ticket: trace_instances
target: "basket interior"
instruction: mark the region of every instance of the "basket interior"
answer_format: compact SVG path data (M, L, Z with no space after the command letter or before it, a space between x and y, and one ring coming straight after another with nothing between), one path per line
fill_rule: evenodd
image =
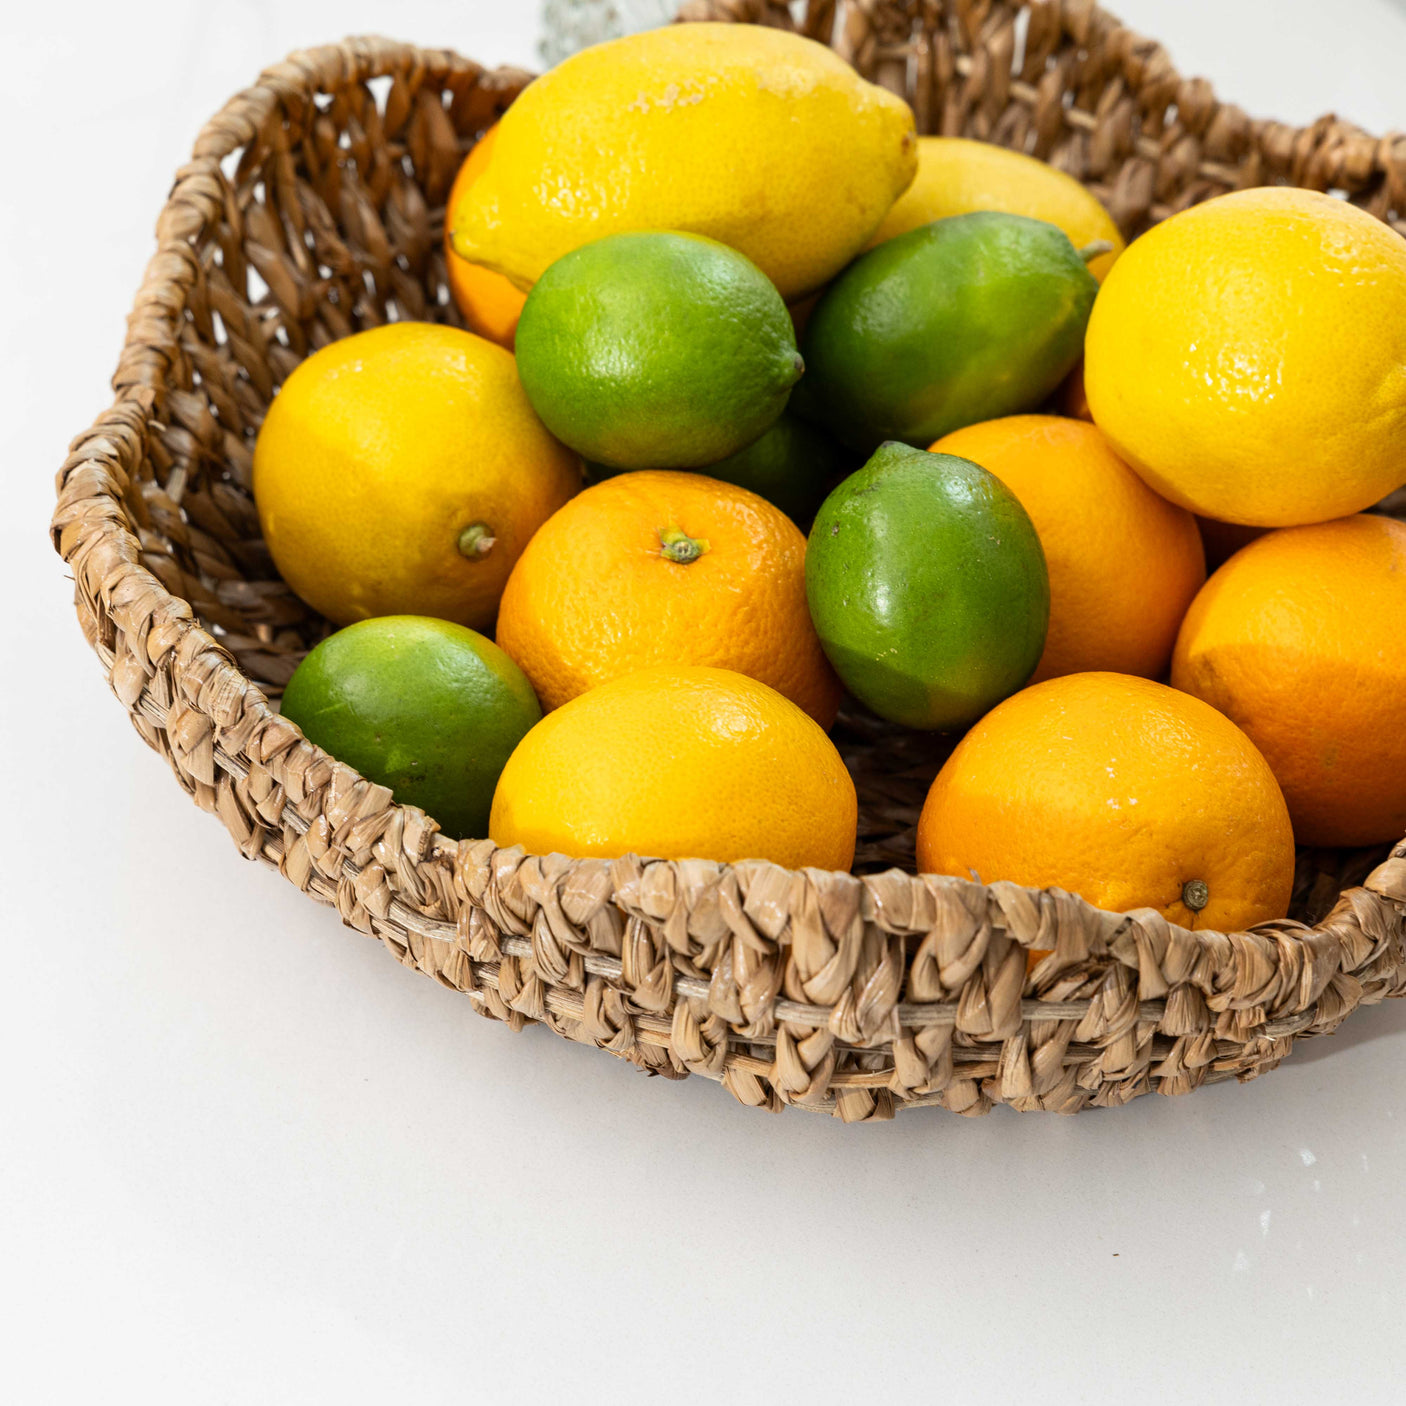
M282 582L262 541L250 487L253 443L264 413L282 381L306 355L334 339L393 320L430 320L463 326L448 289L442 241L445 199L461 160L529 79L517 70L488 71L446 54L442 72L406 72L345 82L307 102L294 85L264 106L268 119L220 163L205 218L192 218L188 241L191 283L180 317L176 352L159 376L124 359L116 382L155 385L144 458L125 495L143 561L173 595L185 599L253 681L275 702L300 659L332 628ZM833 733L858 786L861 825L855 872L913 868L913 831L926 791L953 739L913 732L885 723L850 702ZM1390 850L1384 846L1358 851L1301 850L1291 916L1314 923L1330 909L1340 891L1359 882ZM1041 139L1030 113L1014 102L995 119L979 106L954 118L949 110L918 112L926 130L960 130L1034 151ZM229 142L216 117L197 143L197 154ZM1106 199L1112 187L1105 169L1087 179ZM1165 214L1165 202L1135 219L1121 211L1125 227ZM1188 184L1177 204L1219 192ZM1077 166L1068 147L1045 152Z

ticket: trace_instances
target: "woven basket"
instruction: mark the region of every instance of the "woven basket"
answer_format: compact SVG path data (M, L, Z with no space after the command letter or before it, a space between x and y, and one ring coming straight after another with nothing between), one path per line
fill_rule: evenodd
M294 54L228 103L203 129L157 223L158 247L133 306L110 409L76 441L60 472L52 538L74 574L79 622L134 725L200 807L219 817L246 858L263 861L399 957L517 1029L532 1019L668 1077L705 1074L754 1107L822 1109L854 1122L929 1103L973 1115L996 1103L1066 1112L1263 1072L1282 1060L1296 1037L1331 1032L1355 1006L1406 993L1406 848L1300 855L1292 918L1236 935L1176 928L1151 911L1107 914L1066 893L911 874L914 821L941 758L940 743L847 711L834 734L859 784L862 829L855 873L789 872L767 863L568 860L441 837L434 822L310 744L272 705L303 653L329 629L279 580L261 540L249 486L253 438L278 384L315 347L394 317L456 322L441 251L443 203L462 156L527 83L529 75L370 37ZM1406 139L1380 141L1329 117L1303 129L1250 120L1088 2L812 0L803 28L912 103L921 130L966 134L1030 151L1084 180L1130 235L1172 211L1234 187L1281 181L1342 192L1400 230L1406 217ZM684 16L792 24L786 7L752 0L694 1ZM1026 948L1053 950L1027 977Z

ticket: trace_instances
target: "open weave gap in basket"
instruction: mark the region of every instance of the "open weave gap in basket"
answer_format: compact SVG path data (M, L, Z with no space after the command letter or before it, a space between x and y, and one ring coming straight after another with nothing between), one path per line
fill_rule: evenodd
M1297 1034L1326 1033L1357 1004L1402 992L1406 851L1301 854L1294 915L1319 925L1273 924L1251 934L1186 933L1149 914L1105 915L1069 895L906 875L917 809L946 744L847 709L835 733L863 797L858 875L789 874L772 866L537 858L437 836L433 823L313 747L266 705L327 627L277 579L260 538L249 488L253 436L278 385L311 349L391 318L458 319L447 291L441 241L444 198L461 158L528 80L448 54L364 38L291 56L207 124L158 224L158 248L131 317L112 410L76 442L62 471L54 540L73 569L81 624L137 729L201 806L219 816L246 857L266 861L408 962L515 1026L534 1019L669 1076L703 1072L752 1105L822 1107L854 1121L929 1102L976 1113L996 1102L1066 1111L1273 1068ZM1102 194L1127 232L1205 195L1267 179L1338 188L1381 218L1401 219L1406 148L1327 119L1304 131L1246 120L1090 4L924 3L810 4L804 26L913 103L923 127L999 140L1055 161ZM693 17L791 19L778 5L689 5ZM1026 979L1024 952L1054 950Z

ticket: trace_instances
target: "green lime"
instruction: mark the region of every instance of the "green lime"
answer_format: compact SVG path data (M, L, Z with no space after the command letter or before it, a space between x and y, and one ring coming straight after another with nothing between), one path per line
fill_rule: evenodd
M709 476L750 490L774 504L798 523L808 523L833 482L853 460L829 437L807 422L785 413L760 438L728 457L699 471Z
M399 802L424 809L451 837L486 837L491 801L499 774L519 740L541 717L541 709L526 676L499 646L471 629L443 620L409 615L378 617L353 624L324 639L301 662L285 689L281 712L300 727L306 737L371 780L390 788Z
M916 728L946 730L966 726L1029 680L1043 651L1049 615L1049 584L1044 555L1034 525L1013 494L989 472L966 459L887 442L862 469L845 480L822 504L809 537L805 565L808 605L824 650L849 690L882 717Z
M519 374L532 405L552 433L588 459L617 468L699 468L724 458L757 439L779 416L803 367L786 307L774 286L745 256L712 239L686 233L640 232L612 235L572 251L553 263L535 284L523 307L514 342Z
M862 454L893 438L923 449L945 434L966 425L1033 409L1056 387L1078 359L1098 284L1066 235L1052 224L1017 215L982 211L941 219L894 238L863 254L832 284L813 312L804 337L806 375L794 398L794 410L830 430Z
M771 502L799 524L807 524L828 490L853 463L850 455L814 426L785 413L759 439L725 459L697 470L701 474L746 488ZM588 461L586 465L587 483L595 483L627 471Z

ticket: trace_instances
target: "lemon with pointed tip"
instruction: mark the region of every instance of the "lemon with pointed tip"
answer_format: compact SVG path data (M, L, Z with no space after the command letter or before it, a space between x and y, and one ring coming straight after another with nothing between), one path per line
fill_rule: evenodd
M668 26L593 46L573 56L530 84L500 121L494 157L457 212L453 244L462 256L505 274L525 290L557 259L586 242L623 231L671 229L705 234L737 249L759 266L789 301L822 285L862 249L917 168L914 114L899 97L865 80L827 46L778 29L748 24L696 23Z
M1028 155L986 142L959 137L923 136L918 139L918 170L913 182L886 215L872 242L877 244L935 220L976 211L998 211L1046 221L1059 227L1078 250L1102 240L1110 245L1109 251L1090 259L1089 270L1101 283L1124 246L1123 235L1097 197L1070 175Z
M453 234L459 206L488 163L491 156L497 130L496 124L479 138L460 168L446 203L444 239L447 277L453 298L469 329L511 351L525 295L503 276L462 258L453 248Z

